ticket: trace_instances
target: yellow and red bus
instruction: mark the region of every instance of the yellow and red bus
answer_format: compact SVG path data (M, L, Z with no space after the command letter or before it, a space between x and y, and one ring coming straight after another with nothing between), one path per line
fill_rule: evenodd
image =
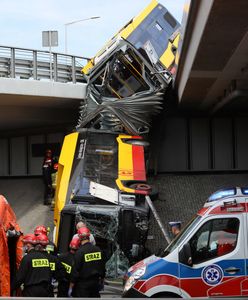
M111 261L111 257L116 249L123 252L128 262L134 262L145 256L145 244L148 228L149 209L144 198L151 192L151 188L146 181L145 152L147 144L140 136L132 136L94 129L83 129L65 137L58 164L58 172L54 215L55 231L55 240L60 252L67 251L70 240L75 232L77 222L81 220L85 222L93 234L97 243L105 252L107 259ZM107 271L112 269L107 267Z
M144 197L152 192L151 188L147 183L146 176L145 151L147 144L139 134L145 133L143 129L147 123L141 122L150 114L159 110L159 106L163 97L161 91L169 85L172 77L172 69L175 65L175 51L179 37L178 29L179 24L168 11L168 10L156 1L152 0L148 7L119 31L83 69L83 73L88 77L87 91L77 132L66 136L64 142L59 160L54 217L55 229L55 240L60 251L66 251L70 240L76 230L75 225L78 221L84 221L93 233L97 243L103 249L108 260L107 265L107 270L118 270L119 266L112 267L118 261L126 267L146 256L145 244L148 230L149 208ZM136 94L134 99L125 99Z
M84 67L82 71L85 75L89 75L92 69L96 67L105 57L114 51L120 40L125 40L133 46L143 55L147 57L148 56L152 63L157 64L162 69L172 70L175 63L176 48L177 50L180 35L179 32L180 24L170 13L166 8L155 0L152 0L150 4L138 15L132 19L109 41L105 45Z

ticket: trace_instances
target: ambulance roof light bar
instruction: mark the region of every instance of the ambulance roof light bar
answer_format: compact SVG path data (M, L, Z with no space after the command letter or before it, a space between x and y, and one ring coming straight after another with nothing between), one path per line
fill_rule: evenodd
M233 196L236 195L236 188L229 188L231 189L226 189L220 190L214 193L208 198L206 202L210 202L219 200L229 196ZM247 188L247 192L248 194L248 190Z
M242 187L241 189L243 194L246 195L248 195L248 187Z

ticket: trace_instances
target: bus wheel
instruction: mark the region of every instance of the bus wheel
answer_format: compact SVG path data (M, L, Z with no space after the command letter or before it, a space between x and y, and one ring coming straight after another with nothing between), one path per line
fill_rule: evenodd
M130 188L137 190L147 191L148 192L152 190L151 186L147 184L141 183L137 183L130 185Z

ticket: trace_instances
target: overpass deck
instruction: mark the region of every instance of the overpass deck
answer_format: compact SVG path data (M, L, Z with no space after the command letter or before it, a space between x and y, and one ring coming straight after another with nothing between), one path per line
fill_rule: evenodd
M84 97L85 93L85 80L81 72L82 66L87 62L87 58L57 53L51 53L46 51L0 46L0 131L7 131L16 128L21 128L51 126L64 123L75 123L76 114L78 109L79 103Z

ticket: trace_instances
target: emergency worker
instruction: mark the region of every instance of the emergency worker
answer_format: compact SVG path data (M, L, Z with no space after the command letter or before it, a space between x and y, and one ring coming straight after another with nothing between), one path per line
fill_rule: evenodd
M37 242L36 236L33 234L27 234L22 239L24 251L27 253L23 258L20 264L19 270L17 272L16 278L14 286L14 290L18 289L24 283L23 297L49 297L54 296L50 294L51 288L51 284L52 274L50 268L49 261L46 254L35 250L34 247Z
M66 270L65 268L57 257L52 254L47 253L46 248L49 242L47 235L43 234L39 234L36 238L36 243L35 250L38 251L43 252L44 255L48 258L49 262L49 264L52 276L51 284L50 289L51 287L50 293L53 297L54 285L54 283L57 281L62 283L60 284L64 284L66 281Z
M46 251L51 254L56 255L58 254L58 251L56 246L51 240L47 240L49 241L46 247ZM48 236L48 232L47 228L43 225L39 225L35 227L34 234L37 236L41 234L46 234L44 235Z
M81 228L86 227L86 224L84 222L80 221L76 224L76 227L77 231ZM96 242L94 237L92 233L90 233L89 241L94 245L96 245ZM77 232L73 237L73 238L78 237L78 236Z
M99 291L100 291L105 275L105 265L103 256L100 248L96 246L91 244L89 240L90 235L90 231L87 227L83 227L78 230L78 235L81 241L81 245L79 249L75 254L74 266L72 270L70 288L69 286L68 296L79 297L93 297L97 298L100 297Z
M60 254L58 257L58 258L65 268L67 273L66 277L66 281L62 282L59 282L58 288L58 292L57 297L67 297L69 288L71 274L72 268L74 264L74 258L75 252L79 249L80 243L80 241L78 237L76 237L72 239L69 245L69 249L70 249L68 252Z
M181 221L176 221L172 222L169 222L169 224L171 228L171 231L174 238L176 236L180 233L181 229Z
M45 155L42 166L42 170L44 186L44 203L45 205L49 204L49 198L52 198L54 194L54 191L52 186L52 182L53 164L54 164L52 155L52 151L49 149L47 149L45 153Z

